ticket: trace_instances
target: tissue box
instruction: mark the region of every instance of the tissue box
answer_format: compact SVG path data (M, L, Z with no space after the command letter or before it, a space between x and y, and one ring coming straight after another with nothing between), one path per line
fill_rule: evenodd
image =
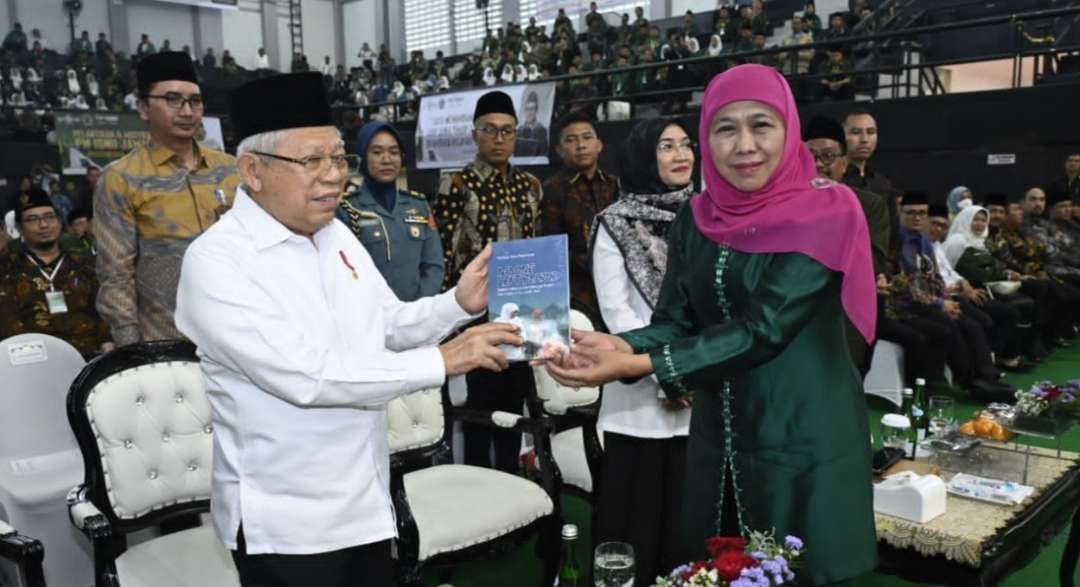
M874 508L876 512L920 523L925 523L945 513L946 509L946 483L937 475L918 475L910 470L885 477L883 481L874 486Z

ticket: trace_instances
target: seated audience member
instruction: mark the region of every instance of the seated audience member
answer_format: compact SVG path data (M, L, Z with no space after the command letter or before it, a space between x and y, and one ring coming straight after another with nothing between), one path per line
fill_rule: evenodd
M964 314L977 320L986 332L998 366L1005 370L1017 371L1029 371L1021 362L1020 357L1032 328L1033 301L1023 294L993 295L986 289L988 282L1009 280L1014 277L1019 281L1019 276L1009 272L984 248L989 225L989 212L980 206L968 206L949 224L947 206L930 206L929 235L933 243L939 270L949 291L955 295Z
M1021 275L1021 291L1034 300L1040 316L1035 320L1040 327L1041 337L1036 337L1034 343L1038 351L1028 356L1039 362L1046 356L1046 348L1054 346L1074 335L1073 326L1077 321L1080 304L1080 290L1056 279L1047 272L1045 265L1045 248L1037 241L1024 236L1021 230L1024 221L1023 198L1009 202L1004 195L996 194L987 197L990 216L990 233L986 242L988 250L1009 269Z
M93 240L92 211L92 207L77 207L69 213L68 217L69 235L74 245L78 246L87 252L92 255L96 255L96 248Z
M571 298L574 307L586 313L597 327L601 323L590 267L589 248L593 236L591 232L594 216L618 199L619 181L616 176L600 168L598 162L604 145L590 116L582 111L571 111L559 121L556 150L564 164L559 172L543 184L544 197L541 203L541 223L540 230L542 234L567 234L569 243Z
M1047 197L1048 212L1051 228L1056 231L1055 237L1060 243L1062 248L1070 251L1075 254L1080 254L1080 224L1074 218L1074 204L1065 191L1051 191Z
M973 204L974 196L971 190L965 186L957 186L950 191L946 200L947 209L950 221L963 208Z
M86 358L112 349L107 324L98 316L94 303L98 287L92 257L79 250L61 246L62 226L58 211L46 193L38 188L31 188L28 193L19 195L16 205L16 222L23 239L21 251L0 254L0 339L29 332L42 333L58 337L70 343Z
M837 182L841 181L848 165L847 149L843 127L839 122L819 115L809 121L803 137L814 158L818 175ZM866 218L871 244L871 250L875 276L879 281L886 280L889 273L888 260L888 249L891 231L890 216L885 198L868 190L852 187ZM864 375L869 369L872 353L871 348L849 320L847 324L848 341L854 363ZM884 306L879 303L879 316L884 314Z
M1058 279L1080 288L1080 246L1050 221L1046 214L1047 200L1044 190L1036 187L1026 191L1024 202L1024 223L1021 230L1024 235L1038 242L1044 247L1047 271ZM1057 192L1055 201L1050 204L1055 206L1063 195Z
M963 314L960 304L949 295L937 267L933 245L923 232L928 214L927 197L923 192L906 192L902 198L898 257L899 273L892 279L893 307L896 317L925 336L933 349L935 362L930 379L941 379L943 375L942 357L949 366L953 375L954 383L968 390L977 401L1012 401L1013 390L997 383L1001 373L993 364L990 349L985 332L977 321Z
M60 181L56 180L49 181L49 198L60 215L65 229L68 227L68 216L74 208L71 198L63 192Z
M828 77L820 79L823 95L826 99L836 101L850 101L854 99L855 93L853 72L854 68L851 62L846 57L844 47L838 44L833 44L827 51L827 60L819 67L819 73L828 73Z

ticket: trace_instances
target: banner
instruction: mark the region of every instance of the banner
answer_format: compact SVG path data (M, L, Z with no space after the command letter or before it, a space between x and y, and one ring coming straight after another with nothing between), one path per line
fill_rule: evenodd
M126 154L132 149L148 142L150 137L147 125L135 112L62 111L56 114L56 136L64 175L83 174L89 166L102 167ZM223 150L223 142L220 120L215 117L203 117L204 135L198 139L212 149Z
M513 165L545 165L549 163L548 155L551 145L550 127L554 107L555 85L552 81L538 84L521 84L422 96L415 138L417 169L461 168L474 160L477 150L472 138L473 115L477 101L485 93L496 90L506 92L513 101L518 120L515 153L511 160Z

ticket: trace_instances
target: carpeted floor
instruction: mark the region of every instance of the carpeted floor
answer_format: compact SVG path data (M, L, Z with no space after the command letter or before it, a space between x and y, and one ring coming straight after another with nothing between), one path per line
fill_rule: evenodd
M457 587L525 587L535 585L540 572L540 565L535 556L533 544L528 543L500 559L463 566L454 570L448 582ZM1036 381L1049 380L1058 382L1073 378L1080 378L1080 342L1073 347L1056 351L1031 374L1009 376L1006 381L1015 387L1026 388ZM1003 587L1023 587L1058 585L1058 568L1065 541L1064 533L1056 538L1031 564L1002 583ZM572 496L564 496L563 503L567 521L578 525L580 533L579 546L579 560L584 564L591 564L591 550L590 505L582 499ZM915 584L889 576L873 573L860 577L857 584L861 587L896 587ZM960 391L933 389L933 393L951 393L957 400L957 418L973 412L980 407ZM870 396L868 418L872 427L876 429L882 414L892 410L890 402ZM1065 437L1063 445L1067 450L1080 452L1080 427L1076 427ZM441 583L435 573L429 573L425 583L433 587ZM1035 440L1035 444L1050 446L1050 441Z

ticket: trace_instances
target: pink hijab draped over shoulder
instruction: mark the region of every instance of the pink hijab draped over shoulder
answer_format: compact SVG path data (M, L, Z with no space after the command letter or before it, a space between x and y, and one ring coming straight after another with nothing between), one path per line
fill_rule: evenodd
M847 187L817 176L814 158L801 139L801 126L793 95L784 77L772 68L759 65L741 65L716 76L707 87L701 114L699 132L706 189L692 198L691 205L696 225L710 240L745 253L803 253L834 271L842 273L842 303L848 317L867 341L873 341L877 317L876 286L872 265L869 234L863 211L853 192ZM729 103L747 100L762 102L778 112L786 127L786 138L781 161L769 181L756 192L739 191L720 175L713 160L708 141L711 122L718 111Z

